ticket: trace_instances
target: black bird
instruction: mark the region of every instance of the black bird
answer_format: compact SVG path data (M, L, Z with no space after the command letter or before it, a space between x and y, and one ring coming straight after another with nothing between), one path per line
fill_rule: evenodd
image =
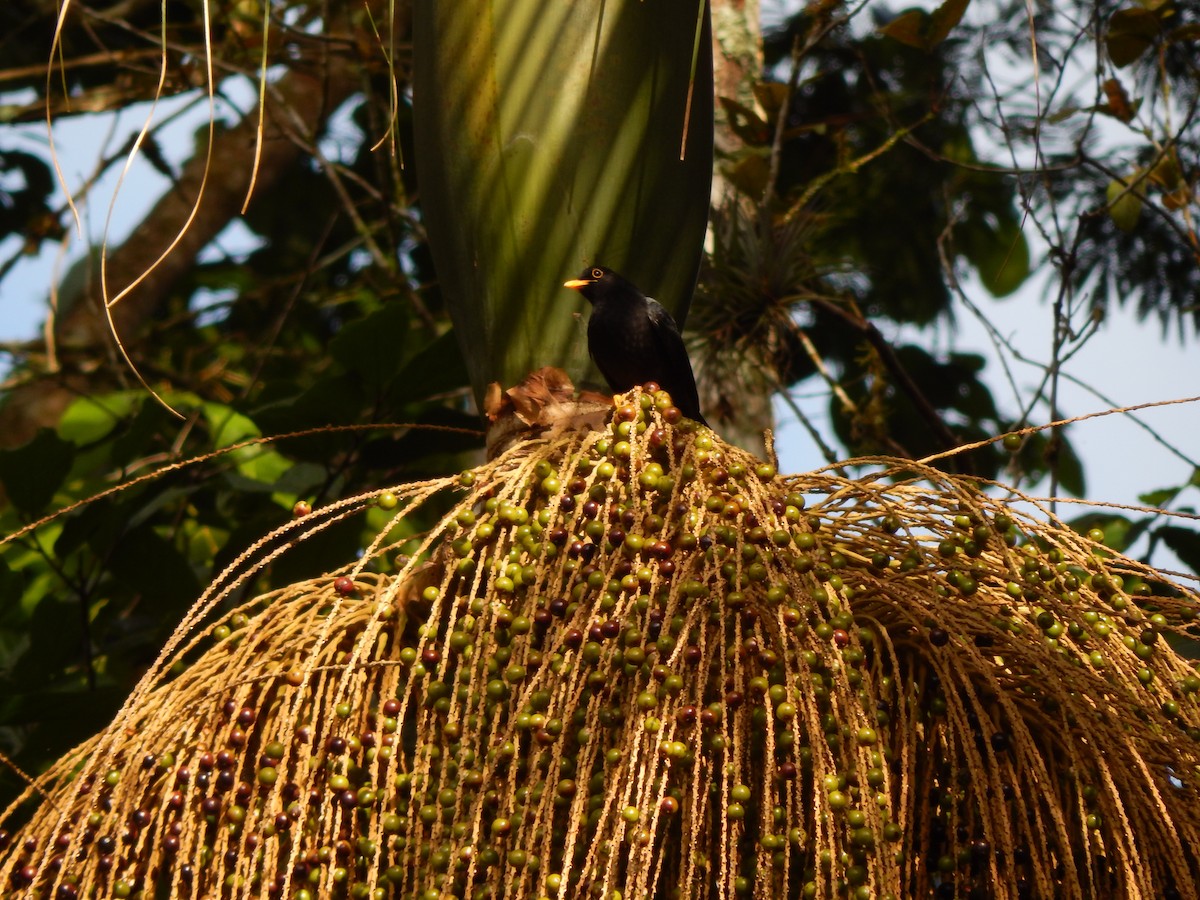
M585 270L578 278L567 281L563 286L579 291L594 306L588 325L589 352L613 391L620 394L648 382L655 382L670 395L676 406L686 417L707 425L699 407L698 393L690 361L677 324L663 306L618 274L603 266L596 265Z

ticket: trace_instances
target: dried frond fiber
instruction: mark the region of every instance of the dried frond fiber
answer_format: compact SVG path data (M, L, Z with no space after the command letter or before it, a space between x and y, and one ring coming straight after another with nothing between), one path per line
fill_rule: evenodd
M623 399L609 428L532 436L464 475L346 500L291 523L212 587L111 727L61 760L0 822L13 830L0 850L0 882L8 892L38 897L834 897L1192 897L1200 895L1200 679L1169 642L1194 628L1197 598L1056 522L1024 516L966 481L906 461L878 460L875 474L857 480L818 472L788 478L679 417L667 397L636 391ZM394 512L378 541L348 569L257 597L215 622L213 610L285 546L375 502ZM434 498L451 506L439 524L400 545L386 537ZM405 550L397 575L370 571Z

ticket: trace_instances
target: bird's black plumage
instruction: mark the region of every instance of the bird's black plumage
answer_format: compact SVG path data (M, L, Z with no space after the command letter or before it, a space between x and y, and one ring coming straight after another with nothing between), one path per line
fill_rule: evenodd
M707 424L700 411L697 388L690 361L678 327L665 308L618 274L603 266L591 266L575 279L566 282L565 286L579 291L594 306L588 325L589 353L614 392L624 392L648 382L654 382L669 393L675 404L684 415L703 424Z

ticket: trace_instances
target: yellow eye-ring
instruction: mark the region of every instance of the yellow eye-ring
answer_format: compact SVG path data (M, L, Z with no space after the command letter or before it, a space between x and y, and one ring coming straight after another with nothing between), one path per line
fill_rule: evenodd
M603 277L604 273L600 268L593 268L591 272L591 277L594 279L599 279Z

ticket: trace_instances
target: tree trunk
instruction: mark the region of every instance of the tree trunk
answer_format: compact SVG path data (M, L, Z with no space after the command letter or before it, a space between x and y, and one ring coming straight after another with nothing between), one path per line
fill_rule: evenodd
M110 299L141 277L140 283L112 307L113 323L123 343L134 354L145 323L163 308L177 282L194 266L196 255L240 213L252 176L259 115L257 105L232 129L216 132L205 182L205 154L200 151L186 163L176 183L166 190L125 243L110 254L105 268ZM83 392L94 392L99 384L94 369L107 355L109 364L116 366L98 278L82 279L78 293L59 298L64 314L54 327L59 352L65 363L62 369L15 387L0 407L0 446L18 446L28 441L41 428L54 427L68 405ZM321 69L304 71L292 69L268 91L261 159L258 166L255 194L267 193L321 132L327 119L360 85L358 60L330 55ZM193 219L189 220L203 181L203 196ZM163 255L177 234L181 239L170 252Z

